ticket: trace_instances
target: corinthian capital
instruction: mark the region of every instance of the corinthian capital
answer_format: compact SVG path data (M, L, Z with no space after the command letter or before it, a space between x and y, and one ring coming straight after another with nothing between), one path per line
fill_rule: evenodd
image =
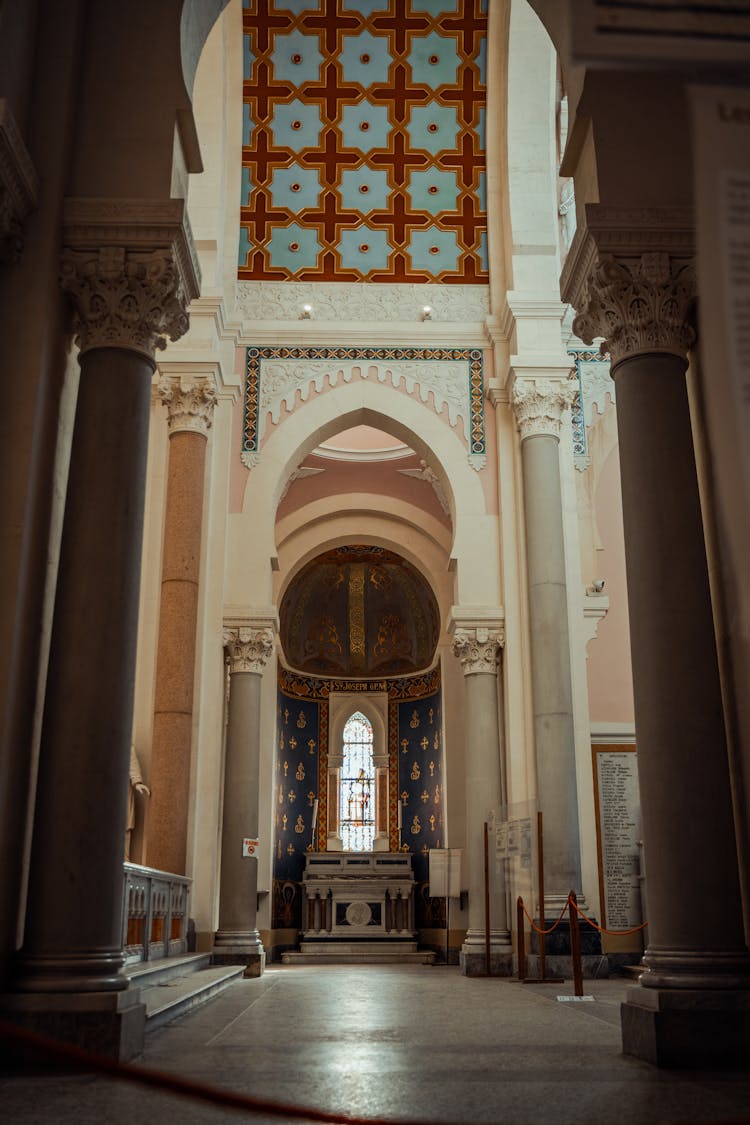
M504 645L504 629L497 627L478 627L471 629L456 628L452 644L452 651L462 665L464 675L483 673L495 674L498 668L501 650Z
M515 379L512 394L512 403L522 440L528 437L538 435L550 435L559 438L563 411L573 403L577 390L577 381L569 379L529 378Z
M234 628L225 628L223 635L223 642L227 654L230 673L241 672L249 672L262 673L274 650L274 636L272 628L254 628L247 626L241 626Z
M168 425L170 433L191 432L206 436L212 424L214 408L218 400L215 381L212 375L199 377L191 374L161 376L158 388L161 399L167 408L168 416Z
M584 343L591 344L596 337L603 337L602 352L608 351L613 364L642 353L662 352L685 357L695 338L691 310L696 294L696 277L692 262L673 258L665 252L650 252L633 259L616 258L610 255L600 256L588 276L572 329Z
M168 339L177 340L189 327L187 306L199 293L199 273L182 200L151 201L102 199L66 200L64 213L65 239L61 270L61 285L72 299L76 317L76 340L82 352L101 347L115 347L140 352L153 362L155 350L165 348Z

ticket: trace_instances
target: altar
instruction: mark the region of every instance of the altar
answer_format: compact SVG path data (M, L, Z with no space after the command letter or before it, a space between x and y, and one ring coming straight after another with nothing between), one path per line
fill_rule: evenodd
M303 927L300 951L283 953L282 963L363 963L402 962L433 963L434 953L418 951L414 923L414 878L411 855L404 853L370 852L308 852L303 877Z

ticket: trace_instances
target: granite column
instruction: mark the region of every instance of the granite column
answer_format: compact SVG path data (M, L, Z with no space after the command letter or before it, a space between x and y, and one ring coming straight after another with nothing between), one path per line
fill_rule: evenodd
M180 874L186 873L195 669L204 484L207 438L217 397L213 377L175 376L161 377L158 390L168 412L169 446L158 646L157 652L153 734L150 773L151 796L147 848L148 866Z
M265 954L257 928L258 855L243 855L243 838L257 838L259 823L260 713L263 670L274 651L273 628L255 625L231 625L225 629L224 638L230 677L224 784L219 925L215 940L214 959L221 962L246 964L245 977L261 976L265 965Z
M503 806L502 775L504 768L504 724L502 720L502 690L499 670L505 631L500 624L466 626L459 614L454 612L453 653L461 663L465 678L467 836L465 880L468 886L469 927L459 958L462 971L467 976L484 975L486 968L484 857L484 822L493 823ZM495 872L494 842L491 832L489 877L490 895L490 970L493 975L510 975L512 971L512 947L508 926L505 880Z
M576 239L573 263L586 266L568 279L570 296L579 313L573 328L586 343L603 335L616 382L639 775L645 860L648 872L649 944L644 959L646 970L622 1008L623 1050L660 1065L689 1065L746 1060L750 1042L750 958L745 947L727 750L705 546L685 376L688 350L694 339L691 308L696 294L688 228L681 237L656 222L651 229L630 232L630 255L607 253L608 231L583 230Z

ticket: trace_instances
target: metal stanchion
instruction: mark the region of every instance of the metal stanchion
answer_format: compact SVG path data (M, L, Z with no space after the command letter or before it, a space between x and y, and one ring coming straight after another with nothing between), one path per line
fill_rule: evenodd
M523 903L523 899L520 895L517 900L517 931L518 953L518 975L519 981L523 981L526 976L525 929Z
M490 954L490 902L489 879L489 856L488 833L488 822L484 821L484 884L485 906L485 943L486 975L491 977Z
M578 997L583 996L583 984L581 954L579 920L576 905L577 899L574 891L571 891L569 897L570 937L571 953L574 987L574 995Z

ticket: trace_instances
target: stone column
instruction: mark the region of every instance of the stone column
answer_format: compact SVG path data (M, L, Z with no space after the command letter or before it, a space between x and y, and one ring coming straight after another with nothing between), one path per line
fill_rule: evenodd
M531 652L531 661L538 800L543 815L545 895L546 915L556 918L571 889L581 898L581 868L571 671L559 455L559 436L563 411L572 403L576 386L569 378L539 378L515 378L512 399L521 438Z
M67 202L62 284L75 306L81 371L61 547L41 741L24 944L16 963L15 996L3 996L3 1007L23 1023L123 1058L137 1054L143 1043L144 1009L122 973L123 847L127 810L140 566L151 385L155 349L183 334L189 326L185 308L199 287L182 202L72 200Z
M242 856L242 838L258 836L259 813L260 715L262 673L274 650L273 628L241 625L225 628L224 641L230 673L229 703L226 742L221 858L219 925L215 940L214 960L223 963L245 964L245 977L261 976L265 966L265 954L257 928L257 856Z
M647 969L621 1009L625 1052L665 1066L746 1060L750 1041L750 962L744 940L728 761L706 556L685 378L688 350L695 338L690 313L695 294L689 229L676 233L663 215L651 228L616 233L617 258L607 251L607 227L579 231L564 282L579 314L573 328L586 343L603 336L616 383L635 708L645 861L648 873L649 943L644 959ZM622 228L623 212L616 212L617 225Z
M500 678L498 674L505 633L501 625L462 627L460 617L454 616L453 653L461 663L465 678L466 766L466 826L465 881L468 888L469 928L459 958L464 975L482 975L486 970L484 862L484 823L500 813L503 802L501 777L504 770L504 743ZM493 975L510 975L512 971L512 948L507 918L506 890L503 877L495 873L494 848L490 838L490 968Z
M155 682L154 722L150 771L151 796L147 845L148 866L184 875L186 871L196 645L206 447L217 397L213 377L173 376L162 376L158 390L168 412L169 442L159 627Z

